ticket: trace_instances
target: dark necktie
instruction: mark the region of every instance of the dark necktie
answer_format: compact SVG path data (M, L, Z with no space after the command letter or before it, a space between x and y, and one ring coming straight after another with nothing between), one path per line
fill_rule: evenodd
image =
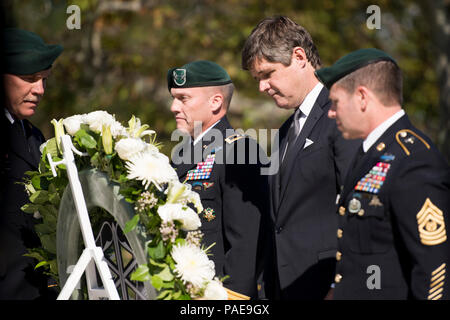
M288 175L288 171L286 167L286 159L289 155L289 152L292 152L296 140L300 131L300 122L299 122L302 112L298 107L294 114L293 122L289 130L288 134L288 138L281 161L279 179L280 177L280 187L286 182L285 179Z
M298 107L294 113L294 117L293 122L289 130L287 143L284 149L284 151L282 161L283 162L292 146L294 145L297 137L300 131L300 121L299 121L302 115L302 111Z

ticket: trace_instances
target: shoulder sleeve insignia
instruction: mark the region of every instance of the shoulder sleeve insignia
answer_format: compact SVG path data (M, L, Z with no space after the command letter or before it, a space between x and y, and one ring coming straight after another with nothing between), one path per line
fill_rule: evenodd
M416 216L418 225L418 229L420 237L422 244L430 246L440 244L447 240L446 231L443 213L438 207L433 204L428 197L421 209Z
M443 287L446 274L446 265L447 264L443 263L431 273L430 286L428 300L438 300L442 298L442 293L444 289Z
M406 144L414 144L416 138L424 144L427 149L430 149L430 145L421 137L417 134L411 130L407 129L403 129L399 131L398 131L395 136L396 140L400 145L405 152L408 157L410 154L410 152L406 146Z
M241 134L236 133L234 134L233 134L227 137L225 140L228 144L230 144L240 139L245 137L245 136Z

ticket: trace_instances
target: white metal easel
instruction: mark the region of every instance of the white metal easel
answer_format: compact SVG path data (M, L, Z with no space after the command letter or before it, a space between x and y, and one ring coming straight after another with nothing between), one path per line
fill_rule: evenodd
M61 144L63 152L63 160L54 163L50 154L47 155L53 175L57 176L55 167L60 164L66 165L70 185L74 200L84 242L85 248L58 297L57 300L68 300L77 286L84 272L86 271L86 278L88 289L89 299L94 300L101 299L120 300L119 296L106 261L101 247L96 246L95 240L92 229L87 209L85 200L78 175L73 152L81 156L88 155L79 151L74 147L70 136L66 135L61 137ZM98 287L95 266L96 266L99 272L104 288Z

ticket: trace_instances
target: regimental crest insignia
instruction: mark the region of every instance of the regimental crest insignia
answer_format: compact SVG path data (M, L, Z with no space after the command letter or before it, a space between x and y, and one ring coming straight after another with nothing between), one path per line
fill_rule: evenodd
M214 182L203 182L203 186L205 190L208 189L214 185Z
M173 72L173 79L175 84L179 86L183 86L186 82L186 69L175 69Z
M205 219L209 222L216 218L216 216L214 211L215 210L211 208L208 208L204 209L203 215Z
M433 204L428 197L421 209L416 216L417 220L419 233L422 244L430 246L435 245L441 244L447 240L446 231L443 213L438 207Z

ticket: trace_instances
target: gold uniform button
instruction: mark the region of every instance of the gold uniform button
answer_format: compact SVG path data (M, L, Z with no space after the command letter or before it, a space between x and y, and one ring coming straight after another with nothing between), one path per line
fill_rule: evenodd
M341 260L342 254L341 252L337 251L336 254L336 260L339 261Z
M365 212L364 209L362 209L358 212L358 216L363 216Z
M339 210L339 214L342 216L346 215L345 214L345 210L346 211L345 207L341 206L340 206Z
M340 238L338 239L342 238L343 234L343 230L342 229L338 229L337 232L337 238Z
M335 279L335 283L340 283L343 277L341 276L343 275L337 274L336 273Z

